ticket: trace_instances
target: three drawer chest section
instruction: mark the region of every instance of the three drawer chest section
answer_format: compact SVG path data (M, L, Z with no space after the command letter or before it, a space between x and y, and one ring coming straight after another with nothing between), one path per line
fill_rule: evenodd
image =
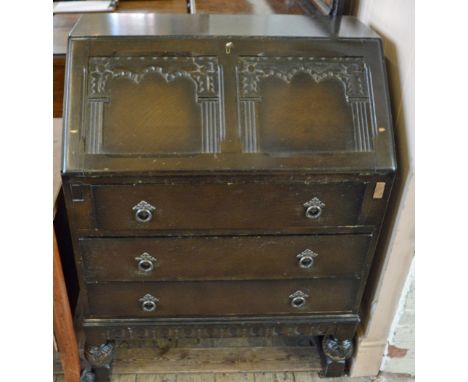
M80 283L80 324L86 335L85 355L90 366L84 372L109 381L115 341L172 337L311 336L319 345L325 377L342 376L353 353L353 340L359 321L360 307L396 171L392 126L381 39L351 16L339 21L301 16L165 15L104 14L82 16L69 38L64 116L63 186Z

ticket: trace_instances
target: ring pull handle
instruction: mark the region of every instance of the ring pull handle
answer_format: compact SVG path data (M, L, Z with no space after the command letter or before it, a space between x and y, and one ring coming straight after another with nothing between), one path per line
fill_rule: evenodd
M298 259L298 264L301 268L308 269L312 268L314 264L314 260L318 255L318 254L309 249L307 249L302 252L296 256Z
M157 308L157 304L159 304L159 300L155 297L150 294L146 294L146 295L139 299L139 301L141 305L141 309L146 312L152 312L156 310Z
M153 212L157 209L155 207L143 200L136 205L131 209L134 211L135 218L137 222L142 223L146 223L152 220L153 216Z
M305 212L305 216L310 219L318 219L321 215L325 206L325 205L321 200L316 197L314 197L314 198L304 204L305 209L306 208Z
M152 256L146 252L144 252L139 256L134 259L137 261L137 267L140 272L149 273L158 265L157 259Z
M225 44L225 48L226 54L230 55L228 54L230 54L232 49L233 49L234 45L232 42L228 42Z
M300 309L304 307L307 301L308 295L302 291L298 290L289 296L290 303L291 307L295 308L296 309Z

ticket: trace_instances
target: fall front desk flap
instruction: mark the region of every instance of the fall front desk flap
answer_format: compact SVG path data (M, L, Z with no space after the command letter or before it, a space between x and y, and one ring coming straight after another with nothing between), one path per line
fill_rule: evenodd
M65 100L63 173L119 172L152 172L253 170L337 172L357 171L382 172L395 170L393 133L381 39L376 34L351 17L344 17L339 22L327 18L284 15L257 16L231 15L96 14L83 16L69 37Z

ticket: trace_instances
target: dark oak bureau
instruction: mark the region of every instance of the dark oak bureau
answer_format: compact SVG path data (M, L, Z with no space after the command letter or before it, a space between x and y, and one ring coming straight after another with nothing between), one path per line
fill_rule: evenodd
M314 336L323 358L323 376L341 376L353 352L353 340L359 321L360 306L396 171L392 125L381 39L354 18L344 17L338 22L327 18L283 15L260 16L220 15L163 15L149 14L83 15L69 37L64 115L63 185L80 283L81 298L79 322L86 335L85 355L91 366L83 378L109 380L115 341L167 337Z

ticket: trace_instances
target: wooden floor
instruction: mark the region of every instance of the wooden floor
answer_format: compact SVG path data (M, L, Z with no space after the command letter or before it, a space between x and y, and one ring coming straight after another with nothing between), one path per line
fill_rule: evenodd
M371 382L413 382L414 379L390 375L373 378L333 378L324 380L318 377L320 362L317 351L307 338L288 338L197 339L121 342L116 345L112 382L319 382ZM54 382L65 382L60 369L57 365L55 369Z
M316 373L296 372L270 373L265 372L263 373L211 373L189 374L127 374L113 375L112 382L414 382L414 378L412 378L390 374L373 378L368 377L354 378L347 377L323 379L319 377ZM65 382L63 375L56 375L53 382Z

